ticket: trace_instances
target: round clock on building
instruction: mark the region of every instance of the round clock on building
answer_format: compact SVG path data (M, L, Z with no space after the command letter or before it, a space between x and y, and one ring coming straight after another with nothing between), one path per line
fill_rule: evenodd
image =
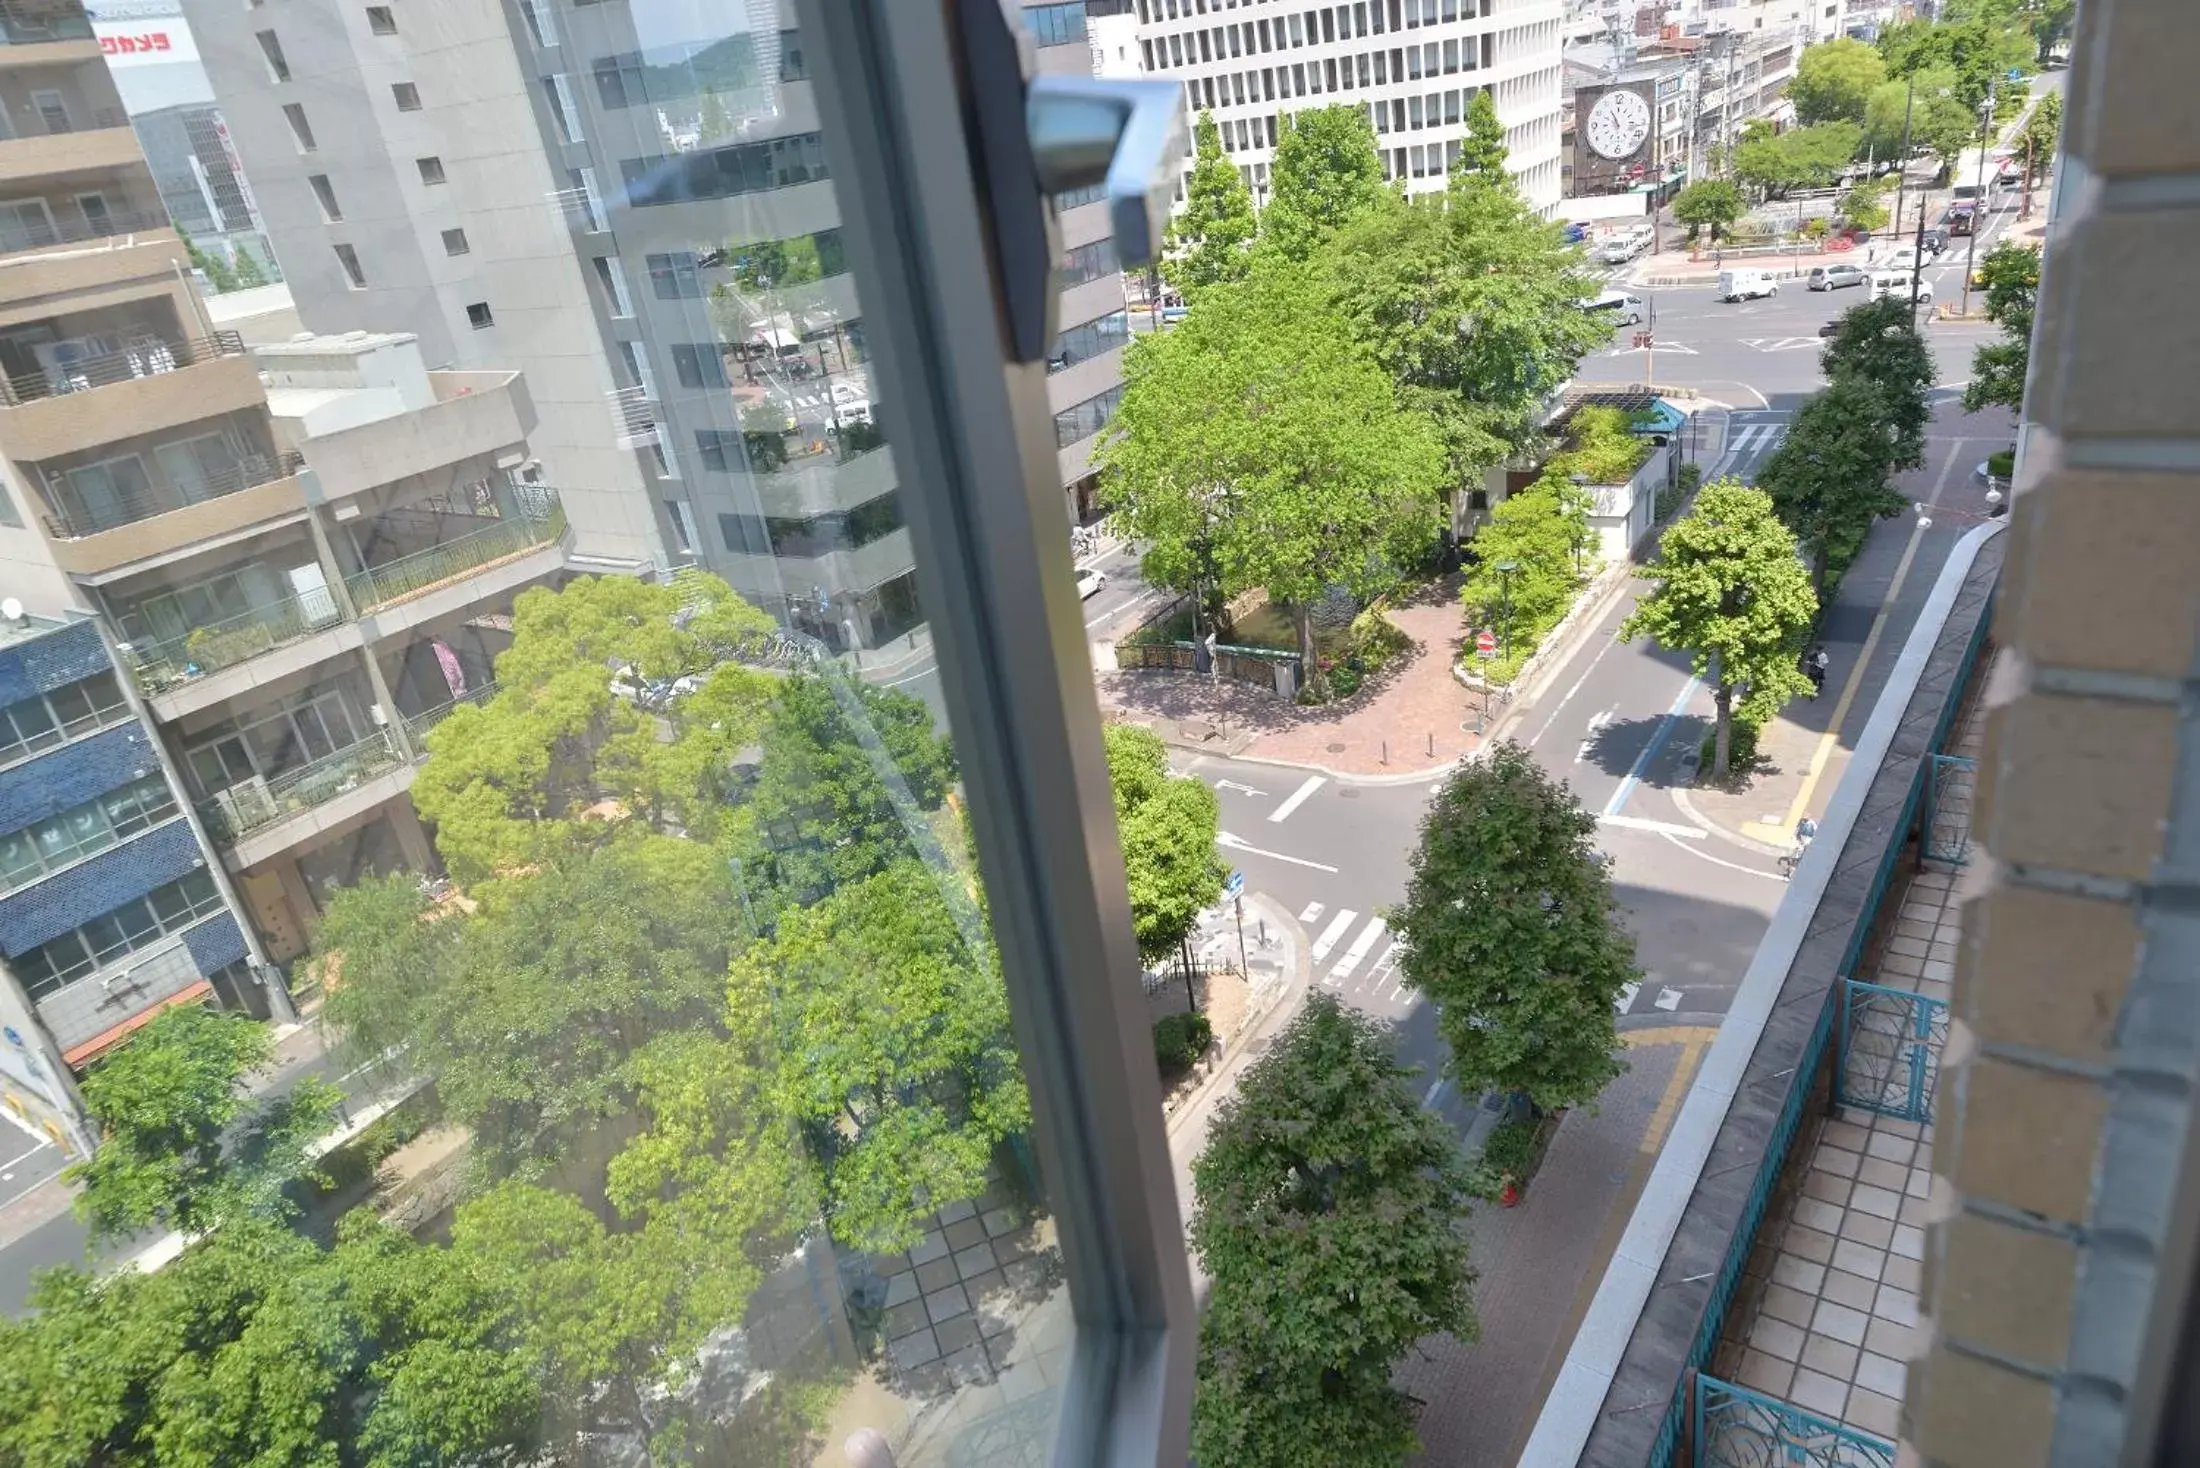
M1629 90L1614 90L1608 92L1595 103L1587 118L1586 137L1593 150L1606 159L1620 160L1632 157L1640 150L1650 131L1651 117L1649 106L1639 93Z

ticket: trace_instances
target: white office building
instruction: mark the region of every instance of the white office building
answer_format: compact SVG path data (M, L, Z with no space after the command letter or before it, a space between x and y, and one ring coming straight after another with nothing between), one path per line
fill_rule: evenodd
M1465 111L1476 90L1490 90L1506 130L1510 165L1531 202L1547 212L1560 200L1561 83L1564 6L1561 0L1361 0L1310 7L1293 0L1137 0L1140 62L1145 73L1183 81L1192 111L1213 111L1228 150L1261 204L1266 202L1279 115L1343 102L1364 107L1373 121L1386 173L1415 193L1441 189L1465 131Z

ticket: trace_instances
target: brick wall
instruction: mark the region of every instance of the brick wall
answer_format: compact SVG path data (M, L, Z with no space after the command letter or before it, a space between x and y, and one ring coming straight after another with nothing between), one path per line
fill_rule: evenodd
M2200 7L2191 0L2082 0L2069 80L2063 165L2030 366L2027 438L1994 637L2006 649L1994 673L1974 832L1989 859L1974 867L1956 973L1953 1105L1941 1130L1926 1294L1933 1344L1910 1368L1904 1439L1909 1459L1954 1468L2200 1461L2174 1424L2159 1438L2191 1276L2196 1232L2181 1200L2193 1087L2200 1068L2200 724L2193 697L2200 647L2200 302L2182 288L2200 221Z

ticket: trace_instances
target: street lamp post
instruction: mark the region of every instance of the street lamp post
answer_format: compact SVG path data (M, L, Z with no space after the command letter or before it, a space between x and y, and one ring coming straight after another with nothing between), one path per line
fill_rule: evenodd
M1892 237L1900 240L1907 178L1907 170L1911 146L1911 125L1914 103L1915 81L1913 72L1906 89L1905 114L1902 140L1897 161L1898 188L1896 206L1892 227ZM1922 215L1924 205L1921 199L1920 207Z
M1982 108L1980 157L1976 175L1976 190L1973 202L1973 226L1967 241L1965 266L1962 290L1962 316L1967 317L1974 261L1978 237L1984 227L1988 203L1985 180L1987 159L1992 144L1995 92L1990 87Z
M1509 660L1509 642L1511 607L1509 586L1512 574L1518 570L1517 561L1506 559L1495 562L1495 568L1500 575L1501 591L1501 630L1500 655L1502 660Z

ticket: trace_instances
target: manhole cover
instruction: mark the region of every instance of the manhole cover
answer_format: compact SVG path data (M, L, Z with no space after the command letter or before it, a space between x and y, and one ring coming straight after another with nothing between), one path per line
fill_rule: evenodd
M1340 753L1345 751L1347 747L1344 743L1331 743L1325 746L1327 752L1334 753Z

